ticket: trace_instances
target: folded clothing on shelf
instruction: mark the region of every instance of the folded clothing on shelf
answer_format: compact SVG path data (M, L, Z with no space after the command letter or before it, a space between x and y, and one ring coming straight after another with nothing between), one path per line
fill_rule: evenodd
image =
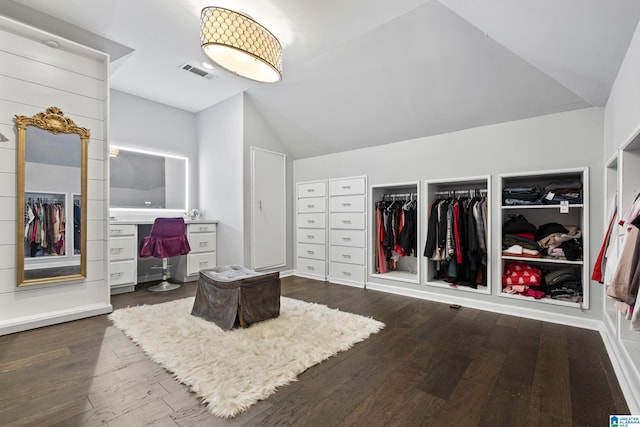
M523 233L536 235L537 231L536 226L532 224L526 219L524 215L509 215L508 219L504 222L502 229L503 234L523 234Z
M549 294L551 298L573 301L580 301L582 298L582 282L579 274L575 268L568 267L550 271L546 275L545 273L544 280Z
M537 204L541 204L540 199L541 194L539 190L536 186L517 186L513 187L503 187L503 201L505 205L518 205Z
M518 261L508 264L503 275L503 286L512 285L538 286L541 284L542 276L541 270L537 267Z
M578 204L582 203L582 183L577 180L565 180L553 182L545 187L544 186L542 198L542 204L559 204L563 201L566 201L570 204Z

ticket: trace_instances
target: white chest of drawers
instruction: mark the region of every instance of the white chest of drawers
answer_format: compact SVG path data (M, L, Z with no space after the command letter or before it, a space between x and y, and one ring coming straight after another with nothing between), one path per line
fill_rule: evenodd
M327 180L303 182L297 183L296 238L296 274L302 276L326 281L327 270Z
M331 282L364 288L366 277L366 192L367 185L365 176L357 177L334 179L329 180L329 277Z

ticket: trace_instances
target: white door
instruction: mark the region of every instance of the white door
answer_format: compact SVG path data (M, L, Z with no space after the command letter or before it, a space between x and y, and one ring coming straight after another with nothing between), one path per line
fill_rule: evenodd
M251 244L252 268L257 270L286 266L286 155L251 146L252 203L251 209L252 215L251 221L252 225Z

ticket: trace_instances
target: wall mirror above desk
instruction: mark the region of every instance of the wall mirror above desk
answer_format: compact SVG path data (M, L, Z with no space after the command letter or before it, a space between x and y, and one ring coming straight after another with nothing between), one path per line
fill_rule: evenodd
M17 286L35 285L81 279L86 277L86 219L87 193L87 153L90 133L88 129L79 127L57 107L49 107L46 111L31 117L15 115L18 140L17 151L17 237L16 276Z
M110 208L125 211L141 212L155 210L185 213L188 209L188 159L182 156L136 149L115 145L111 145L109 149L110 171Z

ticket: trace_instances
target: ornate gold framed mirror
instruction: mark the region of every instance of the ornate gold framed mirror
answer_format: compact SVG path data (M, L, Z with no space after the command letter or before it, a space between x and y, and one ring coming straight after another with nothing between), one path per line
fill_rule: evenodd
M62 282L86 278L86 229L88 144L90 133L88 129L79 127L57 107L50 107L45 111L31 117L15 115L17 133L17 263L16 276L17 286L22 286Z

